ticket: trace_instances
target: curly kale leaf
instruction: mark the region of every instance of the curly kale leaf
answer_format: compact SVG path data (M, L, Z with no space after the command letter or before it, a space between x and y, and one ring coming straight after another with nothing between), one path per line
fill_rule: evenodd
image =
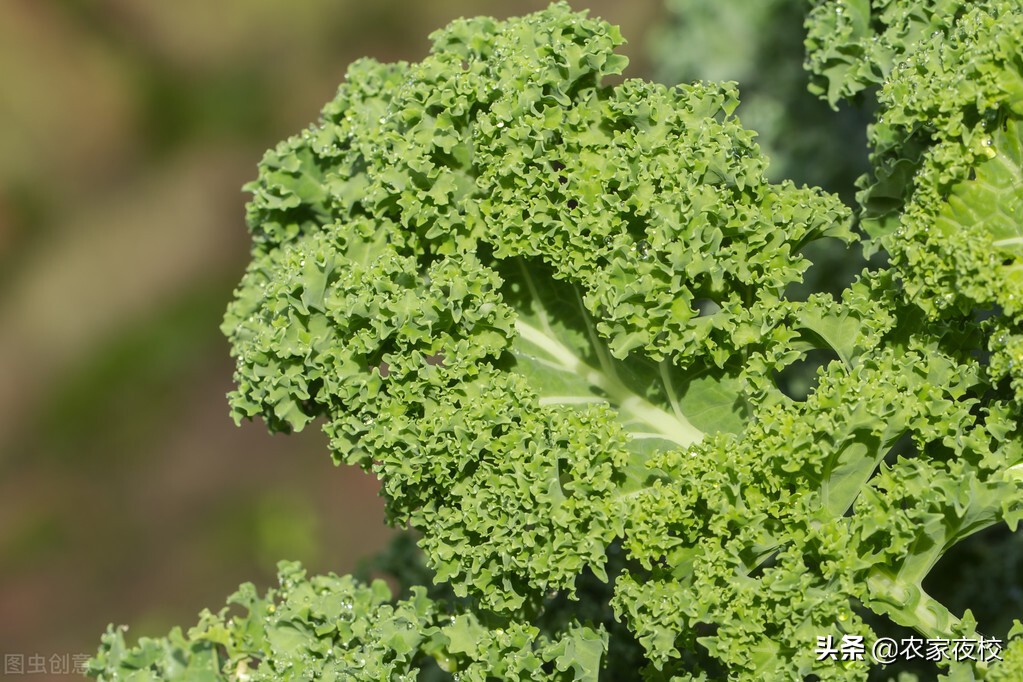
M870 130L873 171L859 197L864 209L864 226L876 244L889 253L909 297L932 315L996 306L1018 321L1023 300L1023 253L1020 249L1018 226L1023 218L1018 189L1022 171L1019 153L1019 127L1023 112L1023 66L1018 53L1023 37L1023 8L1016 2L997 0L974 2L932 0L928 2L820 2L808 19L811 34L809 63L819 77L830 79L830 90L844 96L872 85L880 85L878 118Z
M472 613L446 613L440 604L428 598L423 587L415 587L408 598L392 603L390 590L381 579L368 584L335 575L308 577L297 562L282 562L279 567L279 587L260 596L252 584L242 585L219 613L202 612L198 624L184 633L177 628L164 639L143 638L134 646L126 645L123 629L109 629L97 656L90 663L88 673L100 680L231 680L239 682L269 682L310 679L361 682L410 682L421 679L423 669L457 674L456 680L479 682L493 679L556 680L595 680L602 652L606 649L606 634L571 623L557 639L541 635L536 627L515 621L487 627ZM236 605L244 611L230 615Z
M238 360L238 386L231 403L237 418L263 416L275 430L296 429L323 415L336 458L372 469L383 481L391 520L417 528L437 577L494 609L534 608L549 590L570 590L584 568L602 575L606 548L622 531L621 500L644 483L649 453L694 444L708 431L741 431L754 399L744 392L743 359L752 352L790 353L789 306L782 295L809 264L799 250L825 235L848 238L846 208L823 192L767 183L764 162L749 133L730 115L737 102L733 87L705 84L667 88L633 80L611 88L600 83L625 64L612 50L622 41L613 28L557 5L524 19L460 21L434 36L433 54L419 64L356 64L317 126L270 152L255 183L250 220L256 240L255 256L225 323ZM315 180L321 190L304 194L295 188ZM326 213L317 223L291 220Z

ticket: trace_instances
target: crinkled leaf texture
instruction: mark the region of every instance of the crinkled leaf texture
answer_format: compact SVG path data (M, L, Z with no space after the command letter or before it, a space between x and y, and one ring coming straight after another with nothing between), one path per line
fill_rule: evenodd
M614 29L557 5L543 13L502 23L486 19L460 21L435 36L433 54L419 64L357 63L318 127L284 143L266 157L249 212L257 248L225 325L238 359L238 390L231 397L236 417L264 416L273 429L297 429L322 415L337 459L370 468L383 479L391 520L417 528L437 576L499 611L528 607L549 590L569 589L583 568L602 573L606 546L622 532L621 498L644 485L650 453L693 445L708 431L741 431L751 409L743 358L754 352L773 354L790 339L783 293L808 264L798 251L812 239L846 235L846 211L835 199L816 191L768 183L753 137L730 114L737 101L732 86L701 84L670 89L631 79L611 88L600 82L625 64L612 50L622 41ZM321 190L311 194L302 188L315 176Z
M635 80L603 84L624 67L617 30L558 5L518 20L462 20L435 34L432 54L417 64L357 62L316 125L265 155L249 207L254 256L224 323L237 361L236 419L262 417L274 431L298 430L320 419L336 460L360 465L380 477L390 522L418 530L426 562L450 594L389 602L383 588L334 577L310 579L285 565L281 590L262 600L243 587L244 618L205 615L197 630L127 649L117 631L109 633L92 672L102 679L206 676L413 680L416 668L480 679L593 679L702 680L866 679L869 661L817 661L817 637L866 636L880 618L930 637L979 637L972 613L958 617L923 588L928 573L955 543L1001 522L1014 529L1023 514L1018 285L1019 130L1009 45L1018 37L1019 7L998 1L946 16L926 13L941 4L817 2L809 41L833 41L809 60L837 97L878 82L886 122L873 126L875 181L862 195L873 245L891 253L891 268L866 273L837 300L823 293L798 302L784 295L807 267L803 247L822 238L850 239L848 209L828 193L765 180L766 159L734 116L735 86L702 83L667 88ZM979 81L966 99L946 94L956 75L925 27L940 24L967 43ZM804 400L780 390L777 376L812 351L830 355ZM1006 679L1019 672L1015 643L1002 664L952 665L949 679ZM851 60L849 47L880 25L887 50ZM965 154L967 121L995 126L973 156ZM920 54L915 66L892 73L882 56ZM927 256L942 266L932 274L914 269ZM949 289L959 297L947 305L934 303ZM962 251L961 233L978 242Z
M420 586L407 598L393 603L389 587L379 579L368 585L346 576L327 575L307 578L299 563L282 562L279 567L279 586L261 597L252 584L245 584L228 600L229 606L215 614L204 610L197 625L184 633L177 628L165 639L142 638L135 647L126 646L123 629L109 628L98 656L90 662L89 673L102 679L147 680L236 680L240 682L273 682L279 680L318 680L370 682L414 682L429 656L436 672L455 672L460 680L479 682L490 679L595 679L607 636L580 626L571 627L556 641L541 635L536 627L514 622L503 628L484 626L472 613L445 617ZM229 615L233 606L244 608L244 613Z

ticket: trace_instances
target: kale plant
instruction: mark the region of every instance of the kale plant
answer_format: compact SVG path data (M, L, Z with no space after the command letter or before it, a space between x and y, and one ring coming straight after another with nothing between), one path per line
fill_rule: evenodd
M280 586L262 595L245 584L219 613L204 612L195 628L128 646L121 630L110 629L90 670L97 679L366 680L812 680L913 679L910 664L875 665L869 644L890 631L952 642L1000 636L1005 645L922 672L955 680L1023 680L1023 626L994 634L923 586L937 564L970 537L995 526L1014 530L1023 513L1023 83L1023 9L1016 0L818 0L807 19L811 89L829 99L877 98L877 117L869 129L872 170L862 181L856 211L827 192L766 179L768 161L735 115L736 85L701 82L671 88L633 79L607 84L625 65L617 29L558 4L521 20L464 19L433 35L433 50L420 64L357 61L316 125L269 151L251 190L252 261L223 323L237 361L237 389L229 398L235 419L262 418L276 432L322 423L336 461L358 465L380 477L389 523L415 530L420 550L396 547L397 599L384 582L305 574L295 563L281 563ZM887 258L839 294L790 295L809 265L804 251L821 239L857 242ZM802 392L781 380L813 357L828 358ZM867 656L822 656L820 641L854 643L862 636Z

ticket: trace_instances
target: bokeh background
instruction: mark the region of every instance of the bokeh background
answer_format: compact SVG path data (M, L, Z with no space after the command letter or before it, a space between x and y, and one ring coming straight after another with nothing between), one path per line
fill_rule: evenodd
M68 679L49 662L53 655L93 654L108 623L130 623L132 636L164 634L173 625L189 626L203 607L218 608L241 581L270 585L278 559L301 559L312 572L347 572L389 539L375 481L358 470L334 467L316 427L292 436L270 436L259 422L236 428L229 418L225 394L231 387L232 362L217 326L248 259L241 184L253 178L264 150L315 120L320 106L331 98L349 63L359 57L418 60L428 49L428 34L458 16L488 14L502 17L544 8L545 1L395 0L217 0L3 0L0 4L0 655L45 656L47 672L28 679ZM650 75L646 36L667 12L659 0L577 0L571 4L622 26L632 61L628 75Z

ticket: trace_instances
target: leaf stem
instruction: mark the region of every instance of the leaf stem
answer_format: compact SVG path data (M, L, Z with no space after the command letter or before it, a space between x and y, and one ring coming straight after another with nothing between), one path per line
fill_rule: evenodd
M940 602L929 595L917 584L898 580L883 570L875 568L870 571L867 578L867 586L870 597L869 606L876 611L887 614L894 622L913 629L929 638L953 638L961 623L960 619L955 616Z
M651 431L681 446L689 446L702 440L704 433L691 424L681 413L674 415L669 413L630 390L615 374L598 370L587 363L557 339L520 319L514 324L521 339L540 350L554 363L584 379L588 384L605 394L610 402L616 406L620 412L650 427Z

